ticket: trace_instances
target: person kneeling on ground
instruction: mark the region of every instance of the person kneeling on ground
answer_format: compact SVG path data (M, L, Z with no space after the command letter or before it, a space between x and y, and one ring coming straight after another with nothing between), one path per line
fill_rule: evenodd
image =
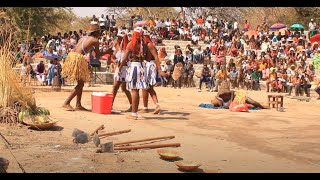
M227 92L223 92L216 94L218 95L214 97L212 101L211 99L211 104L215 106L216 107L220 107L229 108L229 107L231 103L234 99L236 95L235 92L236 91L225 91ZM245 103L249 105L250 108L256 108L267 109L269 108L265 107L259 103L255 101L247 96L246 95L246 99Z

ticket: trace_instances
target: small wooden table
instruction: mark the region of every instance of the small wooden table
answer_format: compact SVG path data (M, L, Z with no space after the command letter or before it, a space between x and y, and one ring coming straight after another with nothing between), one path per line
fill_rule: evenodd
M271 105L272 103L272 108L276 108L275 107L278 109L280 103L280 107L284 108L283 107L283 95L268 95L268 104L271 109Z

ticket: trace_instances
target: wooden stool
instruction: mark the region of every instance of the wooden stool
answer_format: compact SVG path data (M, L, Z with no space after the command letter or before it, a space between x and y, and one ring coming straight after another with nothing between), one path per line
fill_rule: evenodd
M280 103L280 107L284 108L283 107L283 96L281 95L268 95L268 104L271 109L271 106L270 106L272 103L272 107L275 108L275 105L278 111L278 107Z

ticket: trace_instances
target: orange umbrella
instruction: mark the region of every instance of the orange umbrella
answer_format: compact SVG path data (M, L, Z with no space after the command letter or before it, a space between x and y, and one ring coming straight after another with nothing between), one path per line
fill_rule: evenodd
M253 36L258 36L258 32L255 30L250 30L246 32L245 31L244 35L248 35L250 38L253 34Z

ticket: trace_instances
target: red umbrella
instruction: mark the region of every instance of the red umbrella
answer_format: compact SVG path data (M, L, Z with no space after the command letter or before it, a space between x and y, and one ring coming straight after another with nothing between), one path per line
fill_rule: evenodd
M317 34L313 36L310 38L311 43L312 42L320 42L320 34Z
M144 20L140 21L139 21L135 23L135 26L143 26L147 24L148 24L148 22Z
M244 35L248 35L250 38L253 34L253 36L258 36L258 32L255 30L250 30L246 32L245 31Z

